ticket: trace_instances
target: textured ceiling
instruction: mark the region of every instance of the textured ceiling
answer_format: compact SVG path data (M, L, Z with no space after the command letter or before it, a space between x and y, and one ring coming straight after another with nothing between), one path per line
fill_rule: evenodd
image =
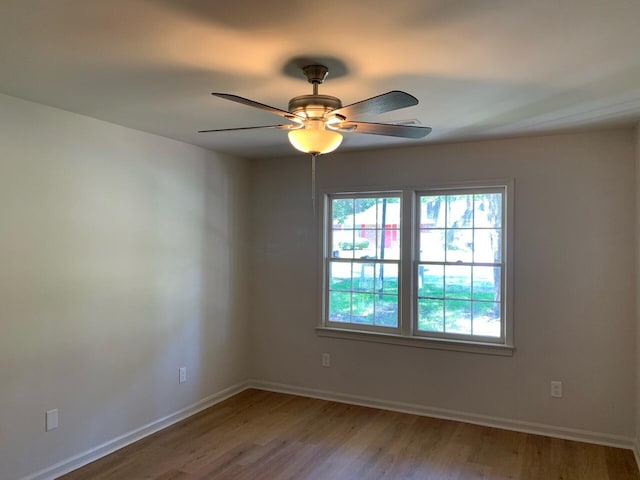
M421 100L418 106L363 120L384 121L416 119L434 131L421 141L353 134L346 136L342 149L413 143L501 137L609 125L631 124L640 120L640 2L636 0L397 0L325 1L270 0L266 1L124 0L3 0L0 4L0 92L247 158L293 153L282 130L197 134L198 129L278 124L277 116L210 96L211 91L233 93L284 109L290 97L312 93L309 83L292 67L294 58L328 59L332 71L319 92L337 96L347 104L394 89L405 90Z

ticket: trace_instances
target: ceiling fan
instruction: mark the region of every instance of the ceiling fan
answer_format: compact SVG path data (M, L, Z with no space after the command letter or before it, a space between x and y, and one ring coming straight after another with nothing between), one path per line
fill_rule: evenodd
M289 100L287 111L232 94L213 92L214 96L263 110L281 117L291 123L272 125L205 130L197 132L202 133L274 128L289 131L288 136L290 143L298 150L316 156L334 151L341 143L344 133L359 133L418 139L425 136L431 132L432 128L414 125L363 122L355 120L359 116L385 113L418 104L418 100L410 94L395 90L345 106L338 97L318 94L318 86L323 83L328 73L328 69L325 65L313 64L302 68L304 74L313 87L313 94L294 97Z

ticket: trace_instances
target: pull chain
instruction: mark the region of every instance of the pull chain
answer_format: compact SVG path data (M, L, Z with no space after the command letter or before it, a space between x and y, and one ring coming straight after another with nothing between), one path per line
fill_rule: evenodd
M316 215L316 196L315 192L316 186L316 154L311 154L311 191L312 201L314 216Z

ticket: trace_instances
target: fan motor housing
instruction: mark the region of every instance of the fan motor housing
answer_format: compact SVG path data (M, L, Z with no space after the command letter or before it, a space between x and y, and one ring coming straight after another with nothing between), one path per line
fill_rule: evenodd
M290 99L288 107L289 112L296 114L300 113L304 113L307 118L321 118L331 111L342 108L342 104L339 98L327 95L303 95Z

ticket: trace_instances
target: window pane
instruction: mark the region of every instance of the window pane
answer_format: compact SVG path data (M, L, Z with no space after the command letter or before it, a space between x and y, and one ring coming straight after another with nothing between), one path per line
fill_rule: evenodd
M401 216L400 207L400 197L391 197L387 198L381 198L377 199L377 213L376 226L379 228L399 228L401 221L400 214Z
M473 268L473 300L496 301L500 301L501 271L501 267L489 267L477 266Z
M474 228L501 228L502 224L502 194L498 193L485 193L473 195L475 204L474 211Z
M375 280L374 276L375 272L375 265L372 263L361 263L353 263L352 273L353 283L353 291L363 291L373 293L375 285Z
M375 324L379 326L392 327L398 327L398 297L394 295L375 295Z
M474 262L479 263L500 263L502 253L501 246L501 230L493 229L479 229L475 231L474 256Z
M418 303L418 329L423 331L444 332L444 301L440 300L424 299L420 299Z
M378 246L380 242L381 234L379 230L375 229L373 230L367 230L365 236L369 242L367 249L362 252L366 257L374 258L378 258Z
M448 299L471 299L471 266L451 266L447 265L445 268L445 297Z
M375 268L376 272L376 292L380 292L396 294L398 293L398 265L392 264L377 264Z
M336 258L353 258L354 252L353 248L354 242L354 230L347 229L345 230L334 230L333 234L331 250L331 257Z
M472 334L471 325L471 301L453 300L446 299L445 302L445 331L451 333L468 334Z
M448 229L446 232L446 262L455 262L459 261L468 263L472 262L473 256L473 231L470 229Z
M376 202L376 198L357 198L355 201L355 213L353 223L354 229L371 228L375 228L376 226L377 209Z
M397 229L382 229L378 231L377 242L377 246L375 254L376 258L385 259L398 260L400 257L400 231Z
M343 262L330 262L329 269L329 286L330 290L335 290L350 291L352 287L351 280L351 264Z
M439 265L418 265L418 295L421 297L427 297L444 298L444 267Z
M353 241L353 247L352 247L354 258L359 258L371 256L375 253L376 234L376 230L355 230Z
M335 227L339 225L353 226L353 220L352 215L354 212L354 199L333 199L331 209L332 207L332 220L331 224Z
M354 323L367 324L372 325L374 317L374 294L356 293L352 293L352 301L353 305L351 322Z
M447 203L447 228L471 228L473 225L473 195L446 195Z
M500 303L494 302L473 302L473 334L478 335L494 337L500 337L501 332L500 309Z
M351 322L351 293L345 292L330 292L329 299L329 320L336 322Z
M444 230L433 230L420 230L420 261L444 262L445 258L445 237Z
M441 228L445 227L445 218L446 196L422 196L420 199L420 228Z

